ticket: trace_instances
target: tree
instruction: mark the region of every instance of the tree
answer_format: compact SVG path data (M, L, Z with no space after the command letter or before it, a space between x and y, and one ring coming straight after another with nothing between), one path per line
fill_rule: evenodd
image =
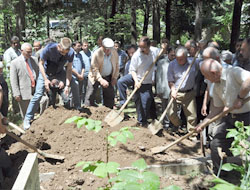
M165 34L167 39L170 40L171 36L171 0L166 0L165 7L166 7L165 10L165 21L166 29Z
M155 0L151 3L153 3L153 10L152 8L153 16L153 24L152 22L153 28L153 40L154 40L158 43L160 43L160 7L159 0Z
M197 41L201 40L202 24L202 0L196 0L195 15L195 38L193 38Z
M243 2L243 0L235 0L234 5L233 17L232 24L231 40L230 47L230 51L235 52L235 47L236 43L238 40L240 34L240 30L241 14L241 10Z
M131 44L136 44L137 40L137 36L136 21L136 1L134 0L132 1L130 1L131 9Z
M145 1L144 8L144 19L143 30L142 34L143 36L147 36L147 33L149 21L150 14L149 16L150 10L150 5L149 0L145 0L144 3Z

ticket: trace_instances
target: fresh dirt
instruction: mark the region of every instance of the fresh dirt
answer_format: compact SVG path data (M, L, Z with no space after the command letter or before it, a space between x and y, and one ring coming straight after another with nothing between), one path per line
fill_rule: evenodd
M78 129L75 124L64 124L65 120L74 116L80 116L90 118L96 120L103 120L110 110L110 109L102 106L97 108L93 107L85 108L84 112L80 113L74 110L67 110L62 107L54 109L50 107L46 110L42 116L33 122L30 129L21 138L50 154L55 154L65 156L64 162L52 160L46 160L39 155L39 173L55 172L54 176L51 180L41 183L42 189L50 190L75 189L94 190L104 185L106 180L100 179L89 173L82 173L79 168L74 167L79 161L95 161L99 160L106 161L106 144L105 139L108 132L117 131L122 127L129 126L136 126L136 120L132 117L120 123L120 125L112 128L103 122L102 124L103 128L100 132L96 133L92 131L88 131L85 127ZM155 164L166 164L174 161L179 158L188 158L201 156L199 149L199 145L189 140L185 140L163 154L158 154L154 155L150 152L150 148L161 145L166 145L180 137L178 136L172 136L164 132L159 136L152 135L148 129L140 127L140 130L133 129L134 139L129 141L125 144L119 144L110 148L109 157L109 161L114 161L120 163L121 167L131 166L131 163L143 157L148 165ZM15 171L19 171L27 153L32 151L20 143L15 141L5 136L8 147L7 151L14 162ZM188 181L187 177L182 178L174 175L170 178L162 179L164 186L174 184L181 186L184 189L193 189L194 185ZM14 173L12 178L6 181L6 188L11 187L16 176ZM202 182L202 176L199 176L200 181L195 184Z

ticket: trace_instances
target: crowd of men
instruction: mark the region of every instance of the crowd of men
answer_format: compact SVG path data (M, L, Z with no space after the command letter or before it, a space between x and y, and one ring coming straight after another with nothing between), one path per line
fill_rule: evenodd
M58 43L50 40L43 44L37 41L32 45L28 43L23 43L19 51L19 38L14 36L11 40L11 47L4 52L4 62L9 70L9 74L13 99L12 106L17 102L23 119L23 128L28 131L35 114L40 107L40 114L50 105L56 108L56 101L57 93L61 96L65 107L69 109L73 108L81 111L84 106L98 106L98 98L106 108L118 109L126 102L128 89L137 88L134 98L136 107L138 126L147 127L149 119L156 119L155 93L161 99L163 111L168 107L167 114L163 121L164 129L171 133L176 133L178 129L187 131L196 130L200 133L202 124L224 110L228 107L235 107L232 112L214 124L210 128L212 158L215 172L217 172L220 164L217 147L222 147L223 151L230 155L229 148L233 139L226 139L227 128L233 128L235 120L244 121L245 126L250 124L250 102L243 104L243 100L250 95L250 39L239 40L236 45L236 50L234 54L227 50L221 51L218 42L211 42L188 40L184 46L179 44L174 46L166 39L162 40L161 48L155 47L147 36L142 36L137 45L133 44L127 46L126 51L122 50L120 42L107 38L99 37L97 46L91 52L88 48L89 44L86 40L72 43L69 38L62 38ZM8 103L8 87L2 74L3 65L1 61L0 66L0 106L4 124L6 122ZM150 66L158 59L156 65L149 70ZM146 78L141 81L146 72L149 72ZM169 99L173 99L172 103L168 106ZM190 66L190 71L183 77ZM120 102L114 101L117 96ZM160 56L160 49L164 49ZM0 128L0 132L4 132L4 129ZM191 141L197 137L190 137ZM155 85L155 91L151 90Z

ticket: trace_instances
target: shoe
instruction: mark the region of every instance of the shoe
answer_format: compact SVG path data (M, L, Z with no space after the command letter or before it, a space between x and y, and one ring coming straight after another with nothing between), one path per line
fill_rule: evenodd
M141 123L137 122L136 127L142 127L147 128L148 124L146 123Z
M23 125L24 130L28 130L30 127L30 121L29 120L25 120L24 118Z

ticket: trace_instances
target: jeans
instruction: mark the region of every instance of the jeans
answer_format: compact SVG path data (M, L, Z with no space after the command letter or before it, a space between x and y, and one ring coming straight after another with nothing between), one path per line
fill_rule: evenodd
M128 74L122 77L118 80L117 85L120 97L120 105L122 105L126 102L127 98L127 96L126 91L129 86L133 86L134 85L134 81L131 74Z
M135 94L135 100L137 115L137 119L140 124L143 124L141 125L147 124L147 119L149 118L150 114L151 105L153 102L152 84L142 84L140 88L139 88Z

